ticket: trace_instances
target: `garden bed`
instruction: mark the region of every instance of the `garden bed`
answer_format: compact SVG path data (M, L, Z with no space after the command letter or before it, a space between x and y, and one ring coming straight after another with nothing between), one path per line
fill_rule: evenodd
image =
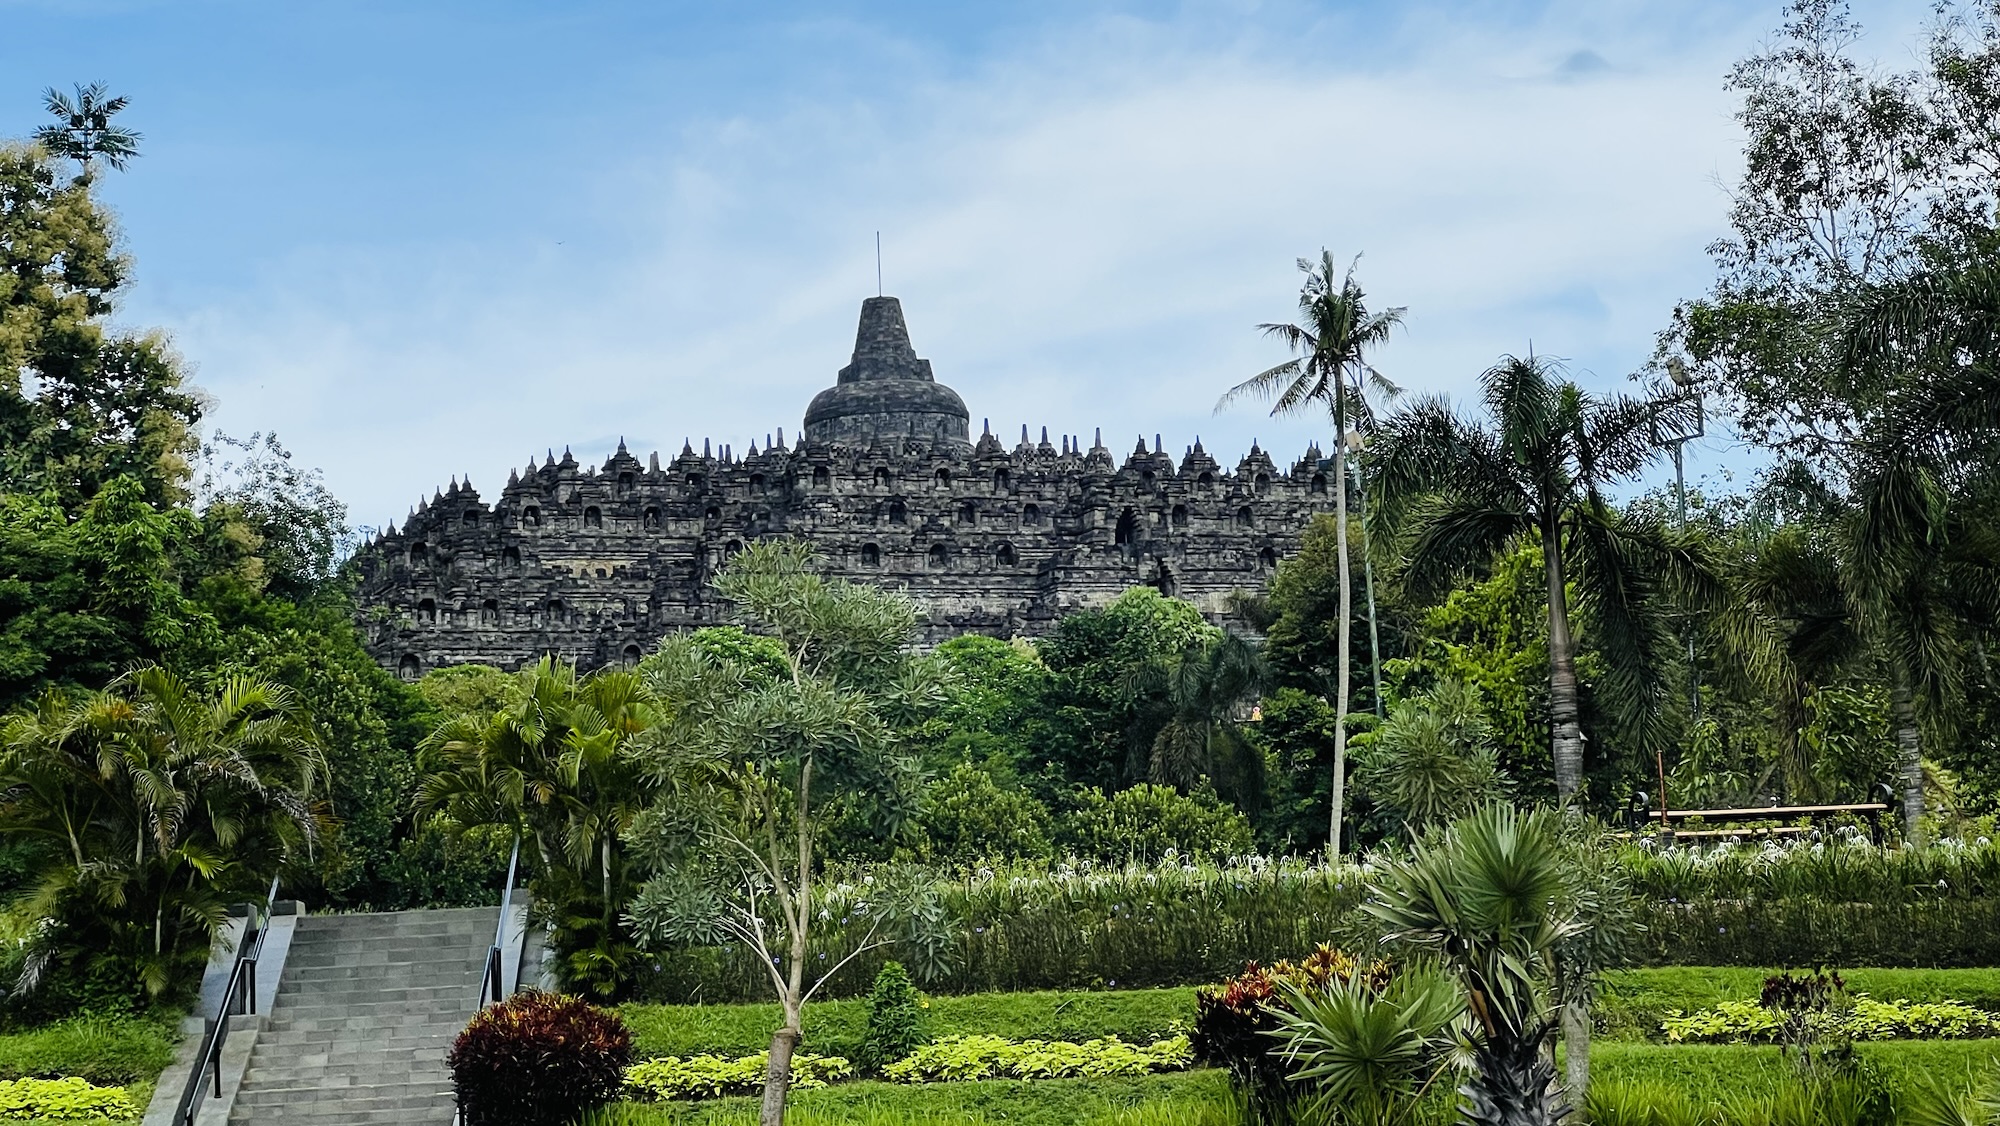
M989 1123L1028 1126L1235 1126L1235 1104L1224 1073L1212 1069L1159 1075L1078 1080L996 1080L911 1086L863 1081L795 1093L789 1101L788 1126L984 1126ZM735 1097L696 1103L623 1104L591 1121L591 1126L735 1126L757 1122L755 1098Z

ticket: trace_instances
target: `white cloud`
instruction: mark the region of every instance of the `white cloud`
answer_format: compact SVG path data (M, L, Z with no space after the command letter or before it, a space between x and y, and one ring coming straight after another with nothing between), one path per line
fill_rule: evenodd
M1216 456L1233 461L1256 436L1284 460L1320 428L1209 409L1223 388L1282 357L1252 326L1291 315L1298 254L1366 252L1360 277L1381 302L1409 305L1408 331L1378 357L1383 370L1412 390L1460 391L1501 352L1528 348L1569 357L1607 385L1644 360L1672 302L1706 285L1704 245L1721 231L1738 141L1719 75L1762 28L1707 9L1683 26L1549 15L1527 29L1413 15L1374 65L1320 62L1367 54L1352 43L1323 51L1258 24L1209 43L1202 28L1099 22L1052 29L954 76L936 59L913 81L884 76L877 96L799 94L734 119L674 121L669 150L637 154L610 180L576 185L570 232L535 223L400 247L291 247L264 263L257 285L180 308L154 303L223 405L218 421L233 432L275 427L370 524L401 512L451 475L469 473L490 496L527 454L574 443L579 458L602 457L619 434L677 452L683 435L746 443L797 425L806 403L846 360L859 299L874 292L873 232L882 230L887 291L903 297L919 352L1009 441L1022 423L1086 435L1098 425L1116 453L1159 431L1176 453L1199 433Z

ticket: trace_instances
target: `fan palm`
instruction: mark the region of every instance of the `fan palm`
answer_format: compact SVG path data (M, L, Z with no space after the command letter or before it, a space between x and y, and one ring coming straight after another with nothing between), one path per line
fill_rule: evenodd
M627 741L653 723L652 698L635 670L605 669L584 678L571 663L546 658L521 671L507 704L489 717L461 717L438 728L424 744L425 770L417 788L419 813L439 812L459 825L512 825L532 842L557 899L567 899L570 973L602 995L615 995L624 983L621 961L628 946L617 915L625 901L626 865L617 841L651 796L647 778L624 752Z
M110 97L105 84L76 85L74 98L53 88L45 90L44 106L56 119L56 123L40 126L34 131L33 138L55 156L78 160L84 181L90 179L92 160L101 159L115 169L122 170L129 159L137 155L141 133L111 123L111 119L129 105L129 99L123 96Z
M1657 582L1640 565L1648 554L1662 558L1660 530L1611 509L1602 493L1609 484L1629 478L1661 452L1649 439L1656 405L1621 396L1595 398L1561 377L1559 364L1533 356L1507 357L1480 377L1491 427L1463 419L1441 398L1425 398L1384 419L1372 456L1377 490L1376 517L1404 540L1404 581L1419 597L1436 593L1525 540L1540 544L1547 581L1552 747L1558 798L1575 798L1583 778L1583 756L1570 585L1575 584L1614 653L1613 671L1620 679L1612 703L1645 715L1658 692L1658 681L1644 672L1661 639L1646 605L1658 595ZM1669 402L1665 410L1693 409Z
M1564 1112L1555 1090L1554 1067L1541 1053L1556 1028L1548 987L1558 946L1587 929L1575 910L1572 876L1563 851L1561 816L1553 810L1522 812L1496 803L1414 842L1409 859L1387 861L1376 878L1366 910L1386 924L1392 939L1434 955L1459 978L1476 1033L1475 1073L1462 1088L1464 1120L1477 1126L1553 1126Z
M325 783L326 768L317 735L286 688L253 678L230 678L213 694L198 691L164 669L148 666L122 677L103 691L75 698L55 691L6 719L0 742L0 832L46 840L55 846L35 878L32 909L48 917L87 921L110 934L100 948L130 958L149 994L168 988L183 956L205 955L230 903L261 890L286 859L314 846L322 820L316 796Z
M1264 789L1262 755L1243 734L1237 712L1261 690L1264 668L1255 646L1225 631L1221 636L1194 644L1174 655L1159 655L1134 670L1123 687L1125 693L1157 727L1150 749L1149 780L1190 791L1207 781L1241 808L1254 809Z
M1298 299L1300 322L1260 324L1261 331L1284 342L1297 355L1231 388L1216 405L1219 410L1244 396L1273 401L1272 416L1326 410L1334 424L1337 484L1334 490L1338 529L1339 613L1335 711L1341 718L1347 714L1351 665L1352 588L1347 537L1347 473L1350 431L1368 409L1362 390L1370 385L1395 391L1368 362L1368 354L1385 342L1406 311L1401 307L1371 311L1351 265L1337 283L1335 262L1324 249L1318 261L1300 259L1297 266L1307 275ZM1336 724L1328 854L1340 854L1345 790L1345 720Z

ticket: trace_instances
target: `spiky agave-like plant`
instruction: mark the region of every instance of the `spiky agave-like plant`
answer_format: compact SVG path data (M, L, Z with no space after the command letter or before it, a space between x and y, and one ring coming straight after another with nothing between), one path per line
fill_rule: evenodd
M1552 1126L1567 1112L1553 1066L1540 1051L1556 1029L1548 986L1552 956L1559 941L1582 932L1561 841L1561 815L1553 810L1522 811L1495 803L1414 842L1411 858L1385 863L1366 909L1389 926L1392 938L1431 951L1461 979L1477 1034L1473 1075L1461 1089L1464 1120L1482 1126Z

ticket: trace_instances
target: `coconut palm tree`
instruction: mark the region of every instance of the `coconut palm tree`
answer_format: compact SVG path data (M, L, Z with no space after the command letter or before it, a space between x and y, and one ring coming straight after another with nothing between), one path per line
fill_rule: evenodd
M1265 334L1283 341L1296 356L1237 384L1220 398L1217 411L1246 396L1272 401L1272 416L1326 411L1334 424L1338 484L1335 488L1340 613L1334 707L1339 717L1347 714L1351 663L1352 588L1347 537L1347 498L1349 433L1367 405L1359 390L1373 381L1393 390L1368 362L1368 354L1385 342L1406 311L1401 307L1370 311L1352 263L1336 283L1333 257L1323 249L1319 260L1299 259L1298 268L1307 275L1298 299L1300 322L1258 325ZM1329 833L1329 855L1340 855L1345 789L1345 720L1335 726L1335 758Z
M1403 580L1420 597L1434 594L1525 541L1540 545L1547 580L1553 760L1559 799L1576 798L1583 776L1583 746L1575 665L1577 647L1569 589L1574 582L1613 654L1618 691L1608 694L1639 721L1657 712L1658 680L1646 672L1664 640L1646 608L1660 596L1659 581L1639 565L1648 555L1658 561L1674 554L1662 530L1613 510L1602 494L1607 485L1629 478L1661 453L1649 438L1655 411L1693 409L1678 403L1653 404L1621 396L1593 397L1564 378L1554 360L1533 356L1506 357L1480 377L1490 425L1463 419L1443 398L1428 397L1396 411L1382 422L1372 454L1377 500L1374 516L1404 545Z
M634 951L617 916L625 902L626 863L618 840L650 798L651 786L624 751L628 741L653 723L651 696L637 670L606 669L581 677L572 663L546 658L521 671L507 704L488 717L462 717L444 724L427 739L417 801L420 813L440 813L459 825L511 825L531 843L542 865L543 892L563 910L564 953L571 977L602 996L616 996L625 983L625 961Z
M124 96L110 97L105 83L76 84L74 98L51 87L44 94L44 106L56 119L56 123L37 127L32 136L54 156L77 160L81 167L80 180L87 181L91 178L93 160L100 159L115 169L123 170L127 161L137 155L142 134L112 123L111 118L128 106L130 100Z
M287 859L310 850L319 835L326 769L317 734L286 688L251 677L230 678L214 694L197 690L162 668L148 665L97 692L75 697L54 690L0 724L0 831L48 841L52 846L31 892L31 908L46 917L101 930L95 948L128 959L148 994L165 991L188 958L204 958L230 903L259 892ZM23 978L33 979L57 951L43 950Z
M1476 1032L1473 1075L1461 1089L1463 1120L1476 1126L1554 1126L1565 1112L1552 1065L1541 1051L1557 1028L1551 981L1558 946L1587 929L1576 909L1573 875L1564 855L1562 814L1550 809L1524 813L1497 803L1414 842L1409 859L1387 861L1376 878L1366 910L1389 926L1391 939L1435 956L1459 978Z

